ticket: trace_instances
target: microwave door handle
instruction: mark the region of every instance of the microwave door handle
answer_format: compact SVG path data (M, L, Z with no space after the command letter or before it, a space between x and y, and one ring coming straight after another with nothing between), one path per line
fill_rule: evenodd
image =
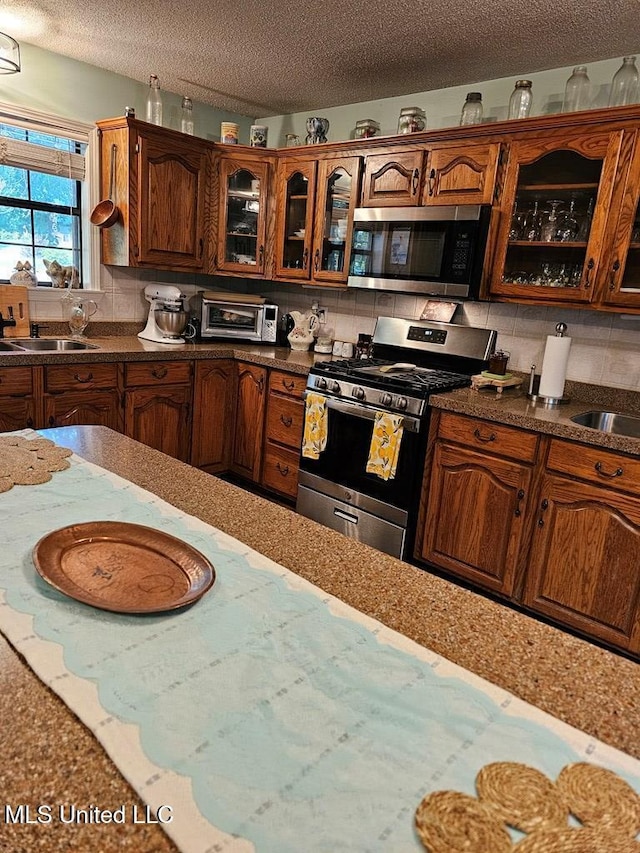
M367 408L360 405L332 398L326 398L326 404L328 409L337 411L351 416L373 421L377 411L376 409ZM409 432L419 433L421 426L420 419L410 416L403 415L402 427Z

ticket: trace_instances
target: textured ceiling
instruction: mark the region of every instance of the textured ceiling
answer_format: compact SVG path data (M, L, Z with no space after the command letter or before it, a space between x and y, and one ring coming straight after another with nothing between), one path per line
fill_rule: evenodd
M638 0L602 0L593 4L580 0L408 0L331 0L301 3L290 0L192 0L188 3L171 0L60 0L44 3L37 0L3 0L2 5L40 20L42 32L24 35L27 42L146 83L150 73L158 73L162 88L223 109L259 118L443 88L615 57L638 51Z

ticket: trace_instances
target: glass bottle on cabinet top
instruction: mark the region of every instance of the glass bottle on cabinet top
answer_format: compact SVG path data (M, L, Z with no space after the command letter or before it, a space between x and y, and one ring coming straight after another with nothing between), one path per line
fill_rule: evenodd
M609 106L621 106L638 102L638 94L639 78L638 71L635 64L636 56L625 56L621 66L613 77L610 89Z
M572 73L566 83L562 111L564 112L581 111L589 108L590 104L590 81L587 72L586 66L579 66L574 68Z

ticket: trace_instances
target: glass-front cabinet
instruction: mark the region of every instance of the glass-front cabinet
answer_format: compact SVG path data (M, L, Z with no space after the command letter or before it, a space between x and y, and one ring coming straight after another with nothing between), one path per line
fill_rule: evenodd
M265 207L269 164L258 160L243 160L232 155L220 157L220 198L216 269L223 271L240 273L244 275L265 275L265 254L266 222Z
M527 141L517 141L512 144L505 179L503 215L499 228L491 285L491 295L543 302L587 303L598 299L599 286L608 254L608 224L614 188L619 177L623 131L582 134L569 139L565 134Z
M348 275L353 215L359 193L360 157L320 159L316 161L284 160L280 162L278 175L276 241L276 276L290 280L311 281L320 284L345 284Z

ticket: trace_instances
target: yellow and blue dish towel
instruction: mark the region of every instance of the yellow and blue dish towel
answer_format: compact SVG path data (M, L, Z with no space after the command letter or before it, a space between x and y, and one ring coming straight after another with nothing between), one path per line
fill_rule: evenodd
M327 412L326 397L310 391L306 398L305 419L302 446L302 455L307 458L318 459L320 454L325 448L327 440Z
M367 473L373 473L385 481L395 477L397 464L403 432L403 417L385 412L376 412L368 460L366 467Z

